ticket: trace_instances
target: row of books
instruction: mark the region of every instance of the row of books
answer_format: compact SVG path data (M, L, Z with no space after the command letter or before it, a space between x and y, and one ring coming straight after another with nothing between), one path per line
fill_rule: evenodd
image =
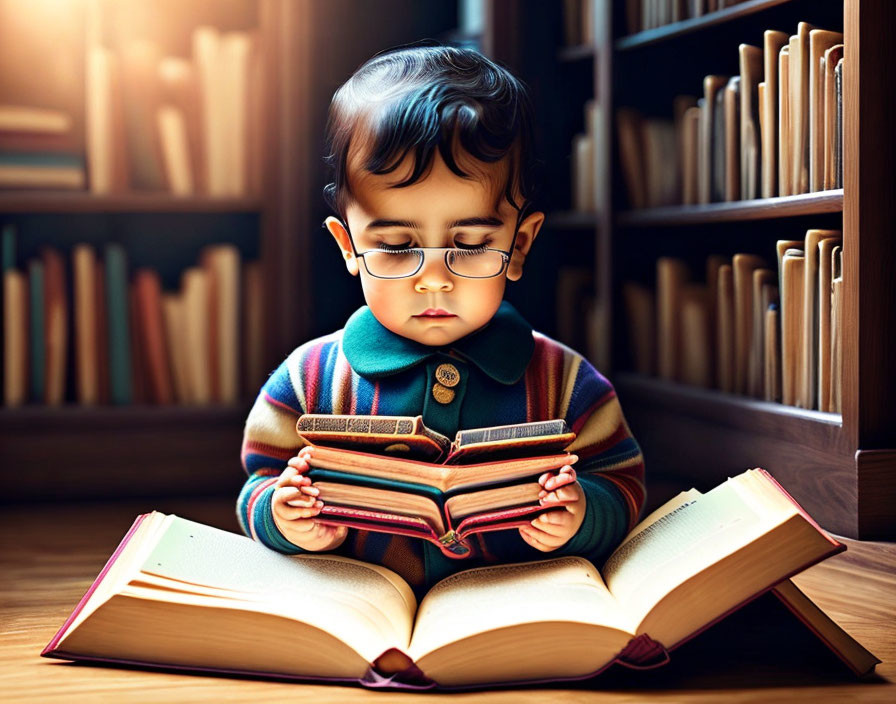
M81 97L82 74L78 71L78 52L83 50L83 4L72 2L59 3L54 0L0 0L0 188L40 187L83 189L86 183Z
M842 238L840 230L808 230L803 240L777 241L777 272L761 257L751 254L735 254L731 259L713 255L707 259L705 282L691 282L686 263L668 256L657 261L655 293L641 284L626 282L623 292L629 327L629 339L636 372L685 383L828 412L841 412L842 304Z
M64 111L0 103L0 188L24 188L83 189L86 184L86 173L84 157L73 144L72 134L74 129L72 116Z
M594 0L564 0L562 12L563 20L563 42L566 47L573 47L594 44Z
M14 228L7 226L3 232L3 389L5 406L19 406L28 402L57 406L66 402L81 404L233 404L258 391L264 377L262 354L263 314L262 274L258 262L243 263L235 245L217 244L204 248L199 264L182 272L180 291L163 291L158 272L142 267L130 275L125 249L118 243L108 243L101 254L90 244L76 244L68 254L49 246L18 268Z
M117 52L97 42L87 47L86 98L87 158L91 190L99 194L127 190L166 190L177 195L243 196L260 191L261 91L261 56L256 35L249 31L220 32L211 26L198 26L192 33L192 57L163 56L157 44L143 39L123 43Z
M604 188L603 183L597 183L599 173L598 166L598 157L600 150L598 139L599 134L600 106L595 100L588 100L585 105L585 131L573 136L571 155L572 203L573 211L591 213L597 210L596 198L598 193L602 193Z
M688 19L700 17L740 3L745 0L626 0L626 25L629 33L632 34Z
M742 200L799 194L842 187L842 153L843 33L817 29L802 21L795 36L772 30L764 31L763 48L742 43L738 48L740 72L738 76L707 75L703 81L703 97L678 96L674 104L674 121L645 117L629 107L618 110L617 121L621 163L631 206L637 208Z
M181 196L200 194L222 197L238 197L260 192L261 184L262 99L261 54L255 34L250 31L221 32L207 25L193 30L191 57L163 56L157 44L141 39L123 43L116 51L96 41L87 44L83 120L71 110L2 102L0 106L0 188L86 189L99 195L137 190L166 191Z

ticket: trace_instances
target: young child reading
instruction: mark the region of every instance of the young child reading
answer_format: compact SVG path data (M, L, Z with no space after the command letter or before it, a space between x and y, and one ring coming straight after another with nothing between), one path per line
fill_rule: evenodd
M487 563L535 560L550 555L579 555L600 563L635 523L644 500L642 455L624 419L612 386L578 353L537 332L503 298L506 282L521 279L525 259L544 221L544 213L532 211L534 159L531 106L524 86L509 72L475 51L424 42L376 54L333 95L328 124L329 162L335 174L324 193L338 217L328 217L324 224L337 244L350 274L359 277L367 305L352 314L342 330L299 346L269 377L247 418L241 458L248 477L236 506L245 533L281 552L333 551L392 568L420 592L453 572ZM546 513L522 528L477 535L473 558L452 561L426 540L319 524L315 520L323 505L298 453L297 418L304 413L422 416L426 426L451 437L460 429L563 418L578 436L568 450L577 456L576 466L540 476L541 502L566 502L564 509Z

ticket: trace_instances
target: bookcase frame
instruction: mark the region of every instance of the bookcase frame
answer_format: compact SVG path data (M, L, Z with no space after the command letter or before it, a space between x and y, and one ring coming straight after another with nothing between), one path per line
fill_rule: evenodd
M871 0L843 0L845 57L843 110L844 186L842 190L752 201L663 208L632 212L619 211L614 193L613 164L617 158L612 120L615 107L613 64L621 52L637 51L647 46L662 50L664 41L689 33L710 33L726 23L786 4L790 0L750 0L710 15L624 37L612 34L622 3L595 0L594 89L603 117L598 149L597 182L610 185L600 194L595 222L598 300L606 307L606 325L601 339L616 345L627 334L618 295L626 274L615 254L624 237L637 236L635 228L663 228L678 236L695 224L713 224L721 229L734 222L842 212L844 249L843 415L811 411L632 374L610 367L610 373L633 431L644 449L649 477L707 488L750 466L766 467L823 526L836 533L857 538L892 537L896 532L896 373L892 368L896 355L896 236L896 212L892 172L895 154L893 92L882 79L896 67L891 31L896 24L896 4Z

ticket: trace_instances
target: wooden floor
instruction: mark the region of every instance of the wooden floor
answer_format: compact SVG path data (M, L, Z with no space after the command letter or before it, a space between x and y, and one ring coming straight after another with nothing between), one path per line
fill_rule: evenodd
M39 654L80 599L136 515L153 508L236 531L236 524L231 501L210 500L185 502L163 501L106 505L15 507L0 510L0 702L94 702L297 701L348 702L399 699L399 694L354 688L89 666L39 658ZM849 550L807 571L794 581L849 632L883 661L873 677L859 682L824 651L797 666L786 652L768 656L772 662L745 661L724 646L674 651L671 664L655 671L637 672L619 668L575 687L548 687L495 690L446 695L400 694L400 701L409 703L438 696L490 702L581 701L800 702L896 701L896 544L848 542ZM712 629L692 643L712 635Z

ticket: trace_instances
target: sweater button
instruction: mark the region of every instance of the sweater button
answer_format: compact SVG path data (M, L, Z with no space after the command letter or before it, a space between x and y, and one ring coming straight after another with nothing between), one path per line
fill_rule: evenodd
M432 388L432 395L437 402L444 405L450 404L453 400L455 396L455 391L437 382Z
M447 363L443 363L438 366L435 371L435 377L437 382L446 387L451 388L455 387L460 382L460 374L458 370L453 364Z

